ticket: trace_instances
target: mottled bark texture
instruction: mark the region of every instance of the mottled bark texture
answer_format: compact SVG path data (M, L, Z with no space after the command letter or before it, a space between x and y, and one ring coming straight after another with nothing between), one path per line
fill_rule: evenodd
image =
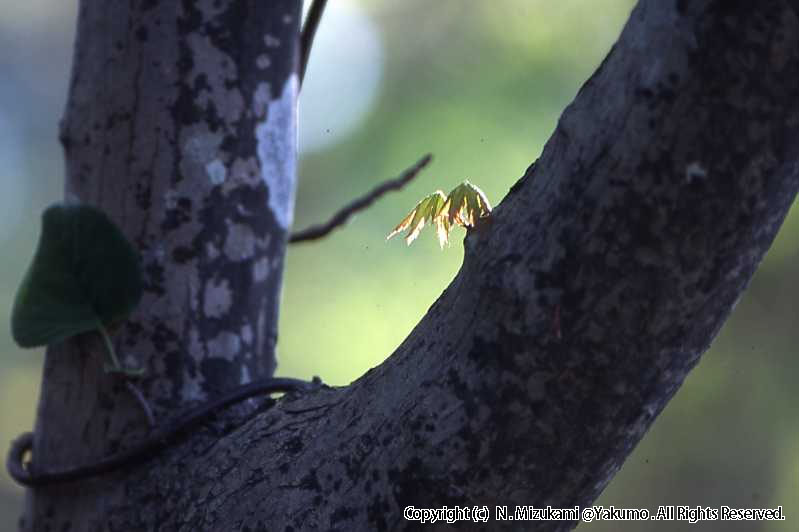
M288 398L225 434L202 432L138 469L81 488L114 486L118 497L104 497L95 514L111 530L388 530L417 527L402 520L404 506L525 505L568 507L590 503L601 491L710 344L773 239L799 187L799 19L790 1L641 0L611 53L564 114L543 153L483 225L466 236L464 265L456 278L406 340L386 362L349 386ZM193 349L192 328L168 337L172 349ZM576 523L523 523L524 530L566 530ZM134 203L117 204L117 219L140 216ZM166 305L146 311L168 321L176 310ZM151 191L153 213L161 213L164 190ZM499 523L465 524L463 528L496 530ZM166 275L163 284L188 282ZM230 211L213 215L228 221ZM176 260L167 253L161 265Z
M145 368L146 374L139 384L162 420L192 400L203 399L274 372L279 295L287 234L291 224L296 164L296 109L300 3L295 0L143 0L124 2L82 1L80 7L71 87L60 137L66 154L66 199L99 206L115 220L141 252L146 289L139 309L113 336L125 364ZM147 432L142 412L120 381L102 373L104 350L93 334L48 349L36 428L35 461L41 468L80 464L128 447ZM29 494L24 527L36 530L96 530L107 518L107 506L124 492L123 476L106 481L35 490Z

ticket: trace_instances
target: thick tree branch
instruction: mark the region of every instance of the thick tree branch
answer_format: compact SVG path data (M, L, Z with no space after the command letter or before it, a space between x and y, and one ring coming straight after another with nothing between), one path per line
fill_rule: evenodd
M465 261L457 277L397 351L384 363L350 386L283 403L191 459L214 467L186 467L188 448L159 463L160 471L136 475L131 501L144 501L180 469L183 481L161 490L176 499L169 509L141 518L140 525L179 523L186 528L257 527L307 529L387 530L404 527L403 506L550 504L558 508L588 503L598 495L712 341L774 237L799 187L799 124L797 75L799 71L799 22L786 2L734 3L719 1L671 2L644 0L637 6L613 51L565 112L543 154L494 211L491 223L467 235ZM527 523L529 530L563 530L575 523ZM551 332L555 308L560 308L561 339ZM143 514L138 505L113 512L126 518ZM191 490L193 497L179 497L180 489ZM202 493L190 487L214 485Z

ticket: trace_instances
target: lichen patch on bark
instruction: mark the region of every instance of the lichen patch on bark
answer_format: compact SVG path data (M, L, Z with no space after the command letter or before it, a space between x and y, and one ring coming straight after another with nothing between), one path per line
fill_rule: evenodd
M261 168L261 174L269 189L269 208L282 228L290 228L293 219L294 197L296 182L284 176L295 176L297 146L296 141L296 102L298 87L298 76L292 73L286 81L278 99L266 102L262 98L270 92L261 85L256 93L255 109L262 109L266 103L266 119L256 127L255 136L257 140L257 152Z

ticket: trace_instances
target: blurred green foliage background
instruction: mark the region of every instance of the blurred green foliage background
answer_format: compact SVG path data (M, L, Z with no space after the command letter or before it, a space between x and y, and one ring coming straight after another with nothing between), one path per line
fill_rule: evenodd
M307 377L318 375L331 384L346 384L378 364L400 343L456 273L462 259L461 232L443 253L427 230L410 249L398 239L386 242L385 235L422 196L439 187L447 191L466 177L481 186L495 205L540 153L560 114L613 45L633 5L633 0L403 0L333 0L328 7L312 57L301 101L301 164L295 226L301 227L324 220L344 203L404 169L428 151L435 155L433 165L405 190L391 195L322 242L291 247L288 259L279 344L280 374ZM794 211L722 333L602 496L599 504L656 510L658 505L769 507L784 505L788 520L780 523L703 523L690 530L799 531L799 389L795 383L799 362L793 350L797 340L795 282L799 221ZM57 130L66 96L78 0L0 0L0 244L2 251L0 285L0 441L6 442L33 425L43 351L21 351L13 344L7 326L14 292L34 249L42 210L61 197L63 173ZM24 492L0 473L0 531L15 530ZM584 523L578 530L688 530L686 522L644 523Z

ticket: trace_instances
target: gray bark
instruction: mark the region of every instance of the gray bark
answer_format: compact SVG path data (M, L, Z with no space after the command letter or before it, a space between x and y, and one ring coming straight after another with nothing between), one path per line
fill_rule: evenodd
M141 252L146 289L138 310L113 338L126 364L147 369L140 386L161 419L193 400L203 399L274 372L278 309L287 232L291 224L296 167L297 38L300 21L300 3L293 0L262 2L256 0L99 2L86 0L80 6L72 80L61 135L66 157L66 199L99 206L111 215ZM120 381L103 373L103 347L92 334L48 349L36 426L35 464L43 470L88 462L124 448L147 434L142 412ZM25 528L92 530L107 519L108 504L125 492L121 477L110 481L85 483L79 494L72 485L29 491Z
M596 498L713 340L773 239L799 187L799 111L799 17L789 1L640 0L615 47L563 115L543 153L485 222L466 237L464 263L458 275L402 345L382 364L349 386L284 398L275 407L245 418L229 415L143 466L80 487L97 490L89 530L387 530L417 527L402 518L405 506L415 507L522 505L569 507L588 504ZM525 530L567 530L576 523L529 522ZM171 307L150 305L143 310L150 319L169 321ZM169 337L175 349L188 349L194 338L183 330ZM142 346L141 353L158 366L160 349ZM495 530L499 523L462 523L463 528ZM165 279L164 290L179 291L182 280ZM167 389L176 383L164 375ZM163 200L161 188L152 197Z

